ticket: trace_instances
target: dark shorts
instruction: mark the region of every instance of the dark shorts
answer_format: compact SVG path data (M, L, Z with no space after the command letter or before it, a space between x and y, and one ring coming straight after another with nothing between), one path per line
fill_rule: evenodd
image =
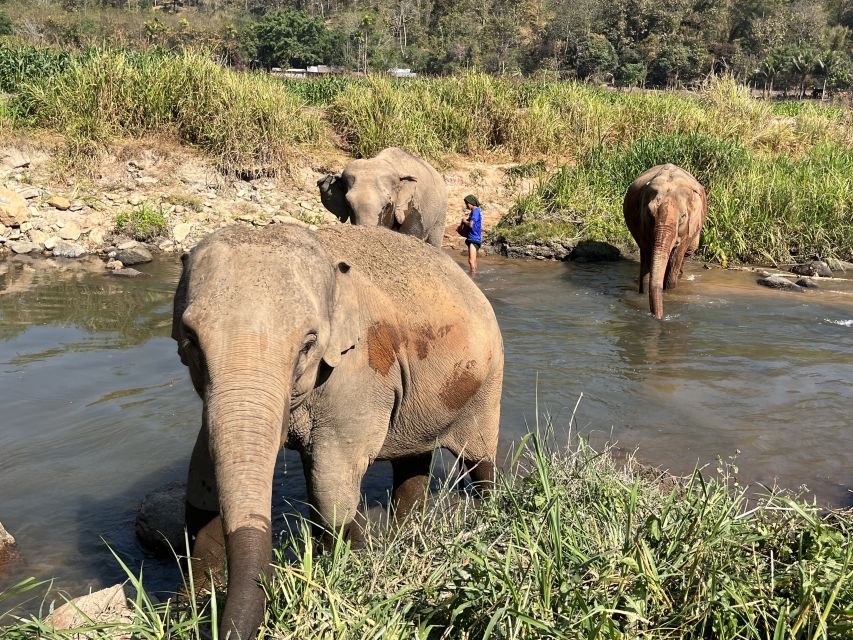
M465 244L470 247L472 245L474 245L478 251L480 250L482 242L473 241L468 239L466 239Z

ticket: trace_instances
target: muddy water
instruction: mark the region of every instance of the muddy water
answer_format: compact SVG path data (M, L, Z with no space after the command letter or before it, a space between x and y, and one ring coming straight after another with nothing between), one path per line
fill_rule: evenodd
M563 435L580 393L584 395L575 416L579 430L597 441L616 440L625 450L638 446L641 459L680 472L736 453L742 480L796 488L805 483L823 504L853 504L853 281L827 281L819 292L781 293L757 287L754 274L705 269L691 264L680 289L665 296L666 322L650 319L645 298L635 293L636 264L579 265L486 259L476 280L492 301L503 331L506 350L502 445L504 449L536 420L534 398L538 392L540 413L549 412ZM145 576L155 588L171 588L176 576L173 563L146 558L133 537L135 507L146 492L184 476L201 410L169 337L171 297L180 267L170 260L146 267L152 278L120 281L72 262L62 265L18 259L0 263L0 521L18 537L26 562L0 577L0 589L25 576L58 577L58 585L76 593L123 577L104 540L135 568L145 561ZM288 510L286 498L298 502L305 494L298 458L288 453L276 473L277 513ZM390 486L388 466L376 464L364 482L370 501L381 500Z

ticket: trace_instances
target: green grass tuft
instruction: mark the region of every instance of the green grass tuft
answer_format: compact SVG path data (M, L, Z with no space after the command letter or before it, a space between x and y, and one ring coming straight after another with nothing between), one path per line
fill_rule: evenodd
M168 228L166 217L162 207L156 208L147 201L128 211L117 213L115 229L117 233L129 236L138 241L149 242L165 235Z

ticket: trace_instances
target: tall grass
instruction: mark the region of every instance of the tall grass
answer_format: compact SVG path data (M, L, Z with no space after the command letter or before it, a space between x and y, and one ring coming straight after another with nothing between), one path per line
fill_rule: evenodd
M183 142L197 145L211 154L225 172L236 172L254 168L274 169L284 165L294 144L319 141L322 125L318 117L303 110L303 103L281 85L263 77L229 71L200 53L186 52L181 55L166 55L153 52L95 51L71 61L63 72L35 78L21 83L11 103L32 125L65 131L71 150L87 151L117 136L136 137L154 133L176 134Z
M721 464L718 476L709 477L698 471L679 482L629 461L626 466L582 442L568 451L555 443L551 429L525 438L514 453L511 473L501 477L497 490L476 509L468 498L460 501L449 482L433 502L396 527L369 530L364 551L354 551L340 540L331 553L317 556L305 522L284 538L275 556L273 577L265 586L268 596L265 630L268 638L472 638L701 639L853 639L853 518L849 512L822 513L811 503L776 491L754 500L736 482L732 465ZM129 628L140 638L200 638L216 599L205 607L175 608L173 603L154 605L141 588L134 605L138 618ZM36 637L52 640L60 638L30 618L5 629L7 640Z
M62 71L72 59L71 54L46 48L14 43L11 39L0 37L0 91L7 92L15 92L23 82L39 77L43 77Z
M740 142L751 149L801 155L818 142L853 145L853 114L850 110L816 107L803 108L793 115L778 116L769 104L750 98L747 90L724 78L710 80L699 95L692 96L663 92L609 92L580 83L519 81L477 74L449 78L409 80L404 83L381 77L353 84L337 94L328 110L331 121L343 132L356 155L370 155L387 146L401 145L434 159L451 152L472 155L494 153L517 158L547 156L575 161L596 146L618 147L644 136L702 133Z
M709 196L709 218L702 235L701 249L708 259L781 262L814 253L824 256L853 257L853 148L825 144L812 147L804 156L791 158L753 151L743 144L724 137L694 133L643 137L618 150L600 145L590 150L576 165L561 167L530 194L521 198L508 216L498 224L495 233L515 242L538 239L596 239L627 247L633 242L623 222L622 203L627 185L650 166L671 162L691 171L707 188Z

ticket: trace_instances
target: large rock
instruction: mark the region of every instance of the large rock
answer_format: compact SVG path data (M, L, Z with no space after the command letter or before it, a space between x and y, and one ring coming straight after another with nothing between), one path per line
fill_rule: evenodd
M139 277L147 277L149 274L144 273L132 268L118 268L108 272L110 275L118 277L134 278Z
M764 277L757 280L757 283L770 288L794 291L804 291L804 288L779 275L769 275L771 276Z
M58 195L54 195L48 199L47 204L59 210L64 211L68 210L71 206L71 202L66 198Z
M53 247L53 255L57 257L70 258L78 258L86 254L87 250L81 245L74 242L60 241Z
M114 259L120 260L125 266L145 263L152 261L153 258L151 252L143 246L136 244L132 246L124 248L119 248Z
M173 229L173 234L174 240L178 243L183 243L189 234L193 226L189 223L178 223Z
M0 564L1 564L17 557L17 544L15 538L7 532L0 522Z
M28 221L29 215L26 200L16 192L2 187L0 187L0 224L12 227L17 227Z
M28 234L31 242L43 246L49 237L46 233L40 230L34 229L28 232Z
M572 261L585 262L618 261L621 257L621 253L619 249L613 245L605 242L590 240L586 240L579 243L572 251L567 258Z
M796 274L811 277L815 276L826 277L832 277L832 272L827 263L821 260L812 260L801 265L795 265L790 271Z
M9 243L9 247L14 253L19 254L26 254L40 249L39 245L29 241L22 241L16 241Z
M89 232L88 237L89 242L96 248L102 247L105 241L106 235L105 230L98 228L94 228Z
M59 234L60 238L64 240L75 241L80 238L81 233L81 229L77 224L72 222L68 222L59 230Z
M142 544L148 549L160 555L169 556L173 553L172 549L179 554L185 552L184 527L184 518L186 485L182 482L174 482L145 496L138 511L135 527L137 536Z
M134 621L134 614L128 606L128 599L131 595L123 584L114 586L74 599L57 608L45 618L44 623L56 631L75 629L81 627L112 624L129 626ZM115 640L130 640L132 632L119 626L105 631L94 631L87 633L73 633L62 637L76 640L90 640L108 638Z

